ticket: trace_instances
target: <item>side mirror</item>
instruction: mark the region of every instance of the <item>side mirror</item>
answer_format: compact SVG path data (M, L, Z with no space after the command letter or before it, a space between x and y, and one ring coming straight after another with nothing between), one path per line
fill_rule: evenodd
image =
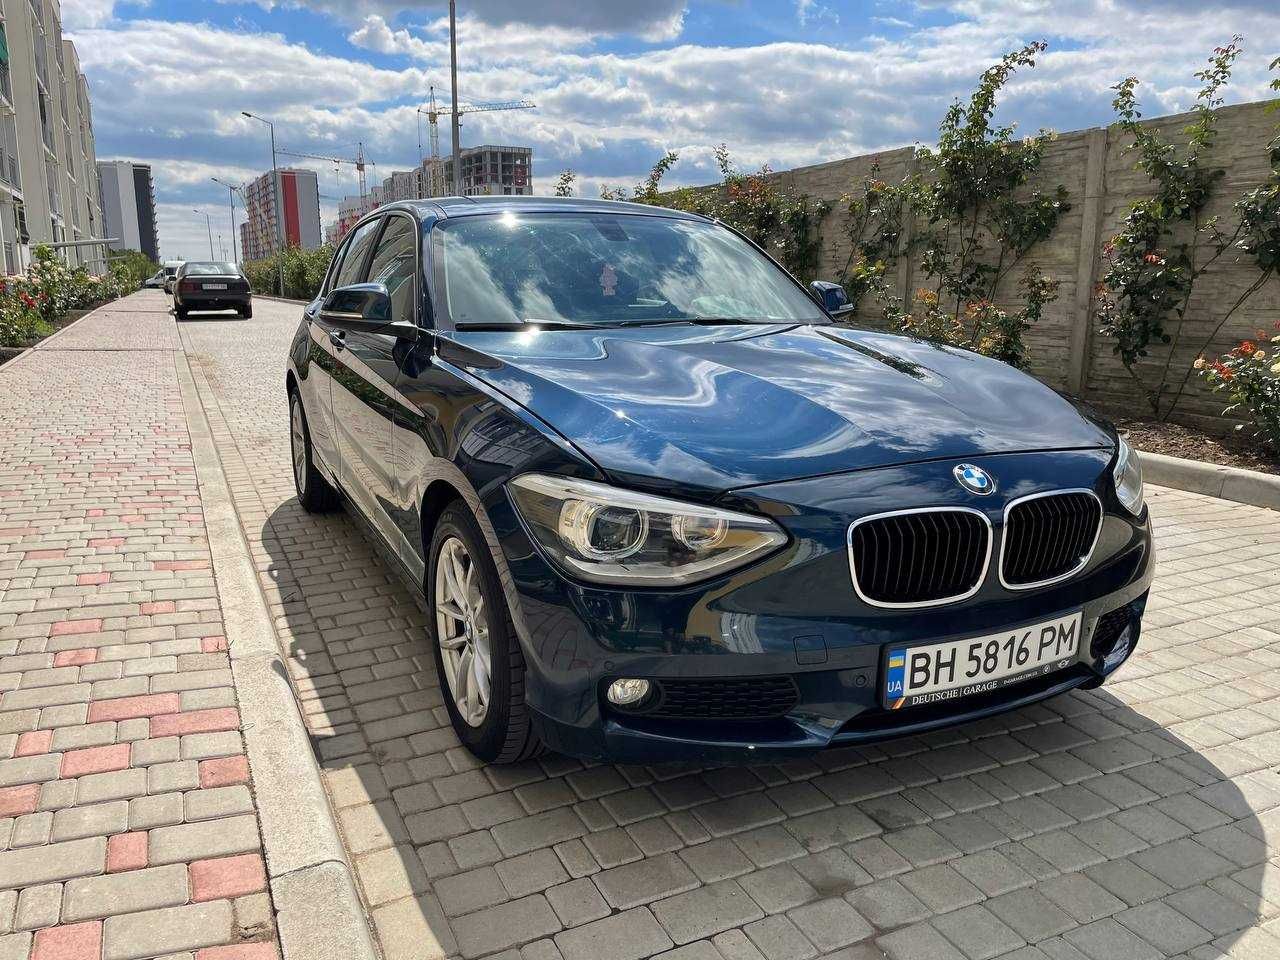
M839 284L827 281L815 280L809 286L810 291L816 300L833 316L841 316L854 312L854 306L850 303L843 287Z
M324 299L319 314L319 319L342 329L393 336L398 339L413 340L417 338L420 329L409 321L392 321L393 310L390 293L385 285L378 283L364 283L351 285L333 290Z

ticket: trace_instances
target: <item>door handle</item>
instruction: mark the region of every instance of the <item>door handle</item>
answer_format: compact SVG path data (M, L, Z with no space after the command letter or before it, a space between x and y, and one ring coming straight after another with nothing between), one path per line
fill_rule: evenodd
M328 336L335 349L340 351L345 349L345 331L336 329L329 331Z

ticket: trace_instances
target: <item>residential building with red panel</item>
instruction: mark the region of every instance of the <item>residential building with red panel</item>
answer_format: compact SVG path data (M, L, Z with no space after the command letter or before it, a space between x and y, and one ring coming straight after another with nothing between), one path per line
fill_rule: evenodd
M281 245L313 249L322 244L317 173L313 170L284 168L275 175L269 171L251 182L244 190L247 221L240 226L242 252L246 260L260 259L271 256Z

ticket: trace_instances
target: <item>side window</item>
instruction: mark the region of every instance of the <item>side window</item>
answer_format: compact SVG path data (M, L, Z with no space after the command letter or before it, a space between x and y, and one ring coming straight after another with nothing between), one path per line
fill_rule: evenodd
M343 261L336 274L332 287L337 288L363 281L363 266L368 249L376 237L381 220L375 219L357 228L346 247Z
M393 321L415 322L414 299L415 289L414 278L417 267L417 256L415 242L416 225L411 218L403 216L391 216L375 251L370 266L368 282L385 284L391 296Z

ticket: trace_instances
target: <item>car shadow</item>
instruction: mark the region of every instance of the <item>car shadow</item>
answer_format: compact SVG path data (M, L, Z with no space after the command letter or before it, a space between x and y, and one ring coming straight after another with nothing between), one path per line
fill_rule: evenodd
M1215 696L1224 715L1276 694L1265 678L1245 679L1246 651L1219 664L1213 642L1145 643L1110 690L1077 691L1016 712L945 731L770 765L719 768L592 765L555 754L503 768L479 764L458 744L441 699L425 612L357 524L341 512L313 517L292 498L264 519L260 562L288 667L361 889L386 958L486 957L613 914L653 911L662 927L645 918L655 955L669 949L664 929L680 943L742 927L766 955L785 942L799 955L832 954L868 929L838 903L851 904L894 956L940 932L969 956L991 956L1041 941L1046 955L1128 958L1189 953L1200 960L1276 945L1259 923L1280 910L1280 890L1266 837L1280 815L1280 740L1256 711L1257 730L1230 731L1215 723ZM570 945L598 957L641 956L631 926L620 921ZM652 901L704 885L719 896L657 906Z

